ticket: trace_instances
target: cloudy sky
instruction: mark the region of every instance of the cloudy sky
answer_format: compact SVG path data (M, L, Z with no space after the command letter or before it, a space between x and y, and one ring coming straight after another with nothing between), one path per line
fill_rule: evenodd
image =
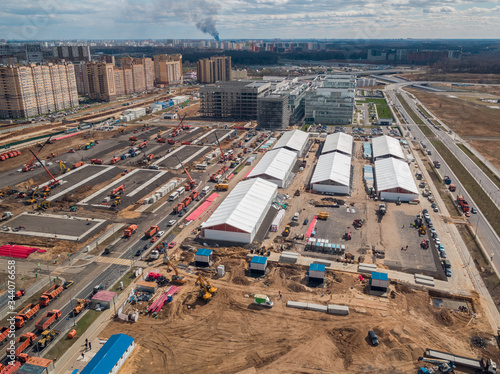
M500 38L500 0L184 0L2 0L0 10L0 39L42 40L47 39L140 39L186 38L203 39L209 37L209 33L219 32L221 39L302 38L341 38L364 39L395 38Z

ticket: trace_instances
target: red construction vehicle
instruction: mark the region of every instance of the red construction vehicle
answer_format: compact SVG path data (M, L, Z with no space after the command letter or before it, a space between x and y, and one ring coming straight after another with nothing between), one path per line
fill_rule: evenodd
M44 331L45 330L53 324L61 315L61 311L54 309L53 310L48 312L36 322L35 327L37 329L40 331Z
M351 240L351 233L350 228L347 228L347 232L344 235L344 239L347 240Z
M124 232L124 236L126 237L130 237L135 233L137 229L137 225L133 224L132 223Z
M152 154L150 154L146 156L146 158L149 162L150 161L154 159L154 155Z
M191 197L187 197L183 199L182 204L184 204L184 207L187 207L192 201Z
M353 226L356 228L361 228L363 225L363 221L361 219L357 219L353 221Z
M160 143L166 143L166 139L164 138L157 138L157 142Z
M146 146L147 148L147 141L142 142L141 144L139 144L138 148L141 149L145 148Z
M15 327L18 328L22 328L24 325L25 321L31 319L34 315L35 317L40 308L40 305L38 304L31 303L20 311L15 317Z
M14 297L15 300L17 300L21 298L25 294L25 290L23 289L19 289L21 290L16 291Z
M215 132L214 130L214 134L216 138L220 151L221 155L221 159L220 162L225 162L227 158L226 157L224 154L223 150L222 150L220 142L217 136L216 130Z
M23 166L22 171L25 172L32 170L33 170L34 163L35 159L36 156L34 154L34 156L27 164ZM45 146L46 144L50 144L50 138L53 136L51 135L41 147L36 154L37 155L40 153Z
M197 190L194 190L190 195L189 197L193 200L191 201L193 201L197 198L199 194Z
M103 160L101 159L92 159L91 162L91 164L103 164Z
M121 195L121 193L125 191L124 185L122 185L118 187L111 191L110 194L112 197L116 196Z
M1 327L0 330L0 344L6 339L9 334L10 330L10 328L5 327Z
M130 136L129 139L129 141L137 141L138 139L138 137L136 136Z
M152 226L144 232L144 235L147 237L152 237L159 231L159 227L155 225L153 226Z
M185 173L187 174L189 183L185 186L185 190L188 191L192 189L196 186L196 183L192 178L187 170L184 166L180 159L176 156L176 157L180 164L183 168Z
M462 210L465 213L469 212L470 208L468 202L464 199L463 195L457 195L457 202L459 206Z
M237 145L238 147L242 147L243 143L242 141L239 141Z
M181 142L181 145L191 145L191 142L189 141L185 141Z
M77 162L73 164L73 168L75 169L84 165L85 165L85 163L81 161L80 161L78 162Z
M110 164L114 164L119 161L120 161L120 157L113 157L110 162Z
M52 181L47 185L51 188L60 185L60 181L55 178L45 166L34 153L30 150L30 151L34 156L37 160L42 166L52 179Z
M60 285L53 285L42 294L39 301L40 307L44 307L48 306L51 301L60 295L60 294L63 290L63 287Z
M172 139L168 139L168 144L174 145L177 141Z
M183 128L183 121L186 116L185 114L181 119L180 122L176 128L173 131L171 135L171 137L176 137Z
M174 208L173 211L173 212L177 214L178 213L184 209L185 207L186 206L182 203L177 204Z
M20 355L24 350L36 340L36 336L34 333L28 332L18 338L15 343L15 345L13 348L11 345L7 346L6 351L7 355L10 355L12 349L15 351L15 355L16 357Z
M456 186L454 184L450 184L448 187L449 191L452 192L456 191Z

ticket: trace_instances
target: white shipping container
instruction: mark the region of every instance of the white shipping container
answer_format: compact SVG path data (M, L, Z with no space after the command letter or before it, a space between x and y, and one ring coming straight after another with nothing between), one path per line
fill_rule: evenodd
M176 199L179 195L178 191L177 191L173 193L172 193L169 198L169 201L172 201Z
M272 222L270 231L273 232L277 232L278 230L278 228L281 223L282 222L285 215L285 211L284 209L280 209L275 217Z

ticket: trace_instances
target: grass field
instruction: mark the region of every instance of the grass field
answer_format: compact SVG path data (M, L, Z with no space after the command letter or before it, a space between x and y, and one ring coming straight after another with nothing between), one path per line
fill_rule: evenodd
M377 109L378 117L381 118L390 118L394 119L394 118L390 109L385 99L371 98L367 98L367 99L359 101L356 102L359 103L365 103L372 102L376 105Z
M127 288L130 283L135 279L134 274L135 268L133 268L126 272L120 280L116 282L116 284L112 287L110 291L115 292L117 292L117 294L120 294L123 290ZM120 288L120 281L123 282L123 289Z
M414 122L416 124L417 124L425 136L430 137L434 137L434 133L432 131L418 116L411 108L404 98L399 94L397 94L398 99L404 108L405 110Z
M461 183L482 212L486 217L490 224L498 235L500 235L500 211L488 195L475 179L448 148L440 141L435 139L430 141L452 170L455 175L459 177Z
M474 154L463 144L457 144L459 148L463 150L467 155L488 177L488 178L500 188L500 178L494 173Z

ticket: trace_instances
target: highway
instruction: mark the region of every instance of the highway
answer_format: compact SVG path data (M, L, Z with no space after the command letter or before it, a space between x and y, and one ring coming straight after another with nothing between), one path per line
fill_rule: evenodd
M469 203L474 206L472 199L459 180L420 129L418 125L414 124L409 115L396 97L396 92L402 95L417 115L425 122L425 118L419 113L413 100L407 96L406 92L392 85L387 87L386 91L391 101L403 115L408 123L411 134L418 142L422 141L432 153L431 159L441 162L441 168L438 170L441 176L448 175L456 186L457 188L456 194L462 194ZM468 220L474 228L478 238L487 252L492 254L492 260L496 269L500 269L500 239L485 218L484 214L478 209L478 213L471 216ZM440 140L448 138L444 145L452 144L459 152L452 150L457 158L461 161L465 158L466 166L471 174L475 176L483 173L456 145L446 131L439 131L434 129L433 126L429 126ZM483 187L487 179L491 183L488 178L483 179L478 179ZM500 199L500 194L496 194L496 198ZM429 112L423 105L422 106L425 110ZM486 184L490 189L491 185ZM495 187L497 193L499 189Z

